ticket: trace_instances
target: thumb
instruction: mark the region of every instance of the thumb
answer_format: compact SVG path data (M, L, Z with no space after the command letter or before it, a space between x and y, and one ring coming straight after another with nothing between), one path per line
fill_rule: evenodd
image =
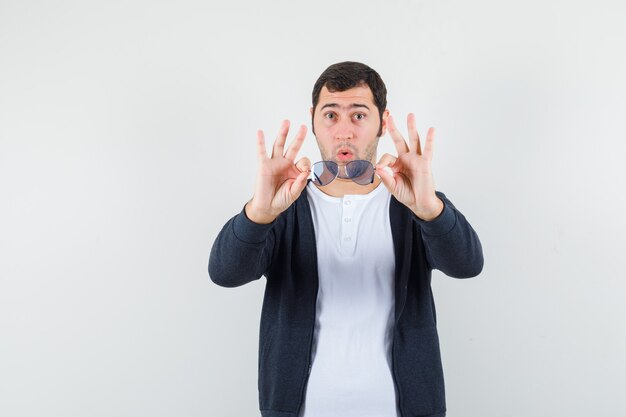
M389 191L389 192L393 193L396 185L396 181L393 175L388 171L391 171L391 168L385 167L378 165L376 168L376 173L381 179L383 183Z
M292 195L293 200L297 199L306 186L308 177L309 177L309 173L305 171L300 173L291 185L290 191L291 197Z

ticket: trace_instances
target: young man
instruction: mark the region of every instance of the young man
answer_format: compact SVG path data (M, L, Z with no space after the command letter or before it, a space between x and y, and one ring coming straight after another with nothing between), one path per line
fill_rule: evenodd
M445 416L444 384L436 326L435 308L430 285L432 268L459 279L479 275L483 264L481 244L474 230L444 194L435 191L431 170L434 129L429 129L423 150L412 113L407 117L409 143L401 136L386 106L386 87L377 72L362 63L345 62L332 65L321 74L313 89L312 124L322 159L313 166L307 158L295 161L307 130L301 125L291 145L285 149L290 122L284 121L268 157L262 130L257 133L259 166L254 195L240 213L227 222L214 243L209 262L209 275L216 284L233 288L264 276L267 280L261 319L259 355L259 393L261 414L265 417L388 417ZM377 144L388 130L399 155L383 155L377 163Z

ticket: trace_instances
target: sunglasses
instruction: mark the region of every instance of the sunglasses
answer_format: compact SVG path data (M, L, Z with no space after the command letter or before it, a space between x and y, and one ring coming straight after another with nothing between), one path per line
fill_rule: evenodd
M374 179L375 168L371 162L363 160L355 160L347 163L343 168L345 172L345 177L350 179L360 185L367 185L373 183ZM333 161L321 161L313 164L311 169L314 183L319 186L324 186L330 183L339 176L339 165Z

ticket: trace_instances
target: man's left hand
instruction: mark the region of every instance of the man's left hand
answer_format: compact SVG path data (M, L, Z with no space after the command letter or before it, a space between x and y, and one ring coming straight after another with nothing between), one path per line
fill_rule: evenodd
M387 117L387 124L389 132L398 153L397 157L387 154L383 155L376 165L376 172L380 177L387 188L396 199L411 209L416 216L425 221L433 220L443 211L444 205L435 193L434 184L431 167L435 129L431 127L428 131L424 148L421 149L420 139L415 124L415 116L411 112L407 118L407 123L409 138L408 144L396 127L392 116ZM391 173L384 169L387 167L391 168Z

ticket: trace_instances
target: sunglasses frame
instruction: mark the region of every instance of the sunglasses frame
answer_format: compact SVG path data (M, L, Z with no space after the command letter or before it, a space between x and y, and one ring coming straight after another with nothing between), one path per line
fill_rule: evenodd
M370 184L374 182L375 174L375 168L373 164L369 161L363 160L353 160L343 165L346 176L350 179L357 184L365 186ZM325 186L329 184L335 180L339 175L339 170L340 166L337 162L333 161L319 161L311 165L312 181L319 186ZM354 180L364 174L360 173L357 175L349 176L349 171L348 167L353 163L367 164L367 169L371 169L371 177L368 182L362 183ZM324 170L330 172L331 174L335 171L332 179L322 184L322 182L315 172L315 166L320 164L324 164ZM327 164L335 165L336 170L329 170L326 168Z

